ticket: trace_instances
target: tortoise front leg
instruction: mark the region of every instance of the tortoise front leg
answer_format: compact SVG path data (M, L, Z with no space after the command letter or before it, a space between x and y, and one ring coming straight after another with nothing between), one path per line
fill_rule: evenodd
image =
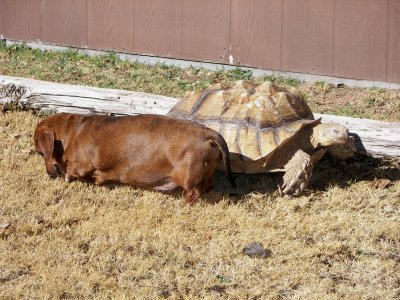
M279 187L279 192L282 194L290 194L296 196L300 195L308 185L312 174L313 166L318 161L322 158L326 151L325 149L321 149L310 155L300 149L295 154L284 167L285 171L283 178L283 182L282 187Z

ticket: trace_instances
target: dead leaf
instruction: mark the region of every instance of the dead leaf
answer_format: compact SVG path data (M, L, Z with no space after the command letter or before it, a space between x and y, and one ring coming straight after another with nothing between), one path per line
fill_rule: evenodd
M211 291L216 292L220 294L225 294L226 288L225 286L215 285L212 286L208 288Z
M372 187L376 189L384 189L391 185L391 181L388 179L379 179L375 178L373 182L371 182L371 187Z
M0 228L4 229L8 228L11 224L6 222L7 223L2 223L0 226Z
M36 151L37 150L33 147L32 147L25 149L21 152L23 152L23 154L29 155L33 155Z

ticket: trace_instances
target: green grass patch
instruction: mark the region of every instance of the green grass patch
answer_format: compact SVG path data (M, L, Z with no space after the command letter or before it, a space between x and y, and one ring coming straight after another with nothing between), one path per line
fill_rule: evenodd
M328 111L327 113L337 115L341 115L353 117L358 118L367 118L368 116L363 112L362 108L351 103L347 103L346 105L340 106Z
M324 88L326 84L324 81L317 81L314 83L316 84L314 85L320 89L324 89Z
M230 70L227 73L228 77L235 80L247 80L251 79L252 75L252 71L250 70L245 70L238 67L237 68Z
M271 81L279 85L283 85L293 87L298 87L304 82L300 80L292 77L285 77L280 75L270 74L272 75L267 75L263 77L263 81Z
M237 67L229 70L222 68L214 71L197 67L182 68L161 63L152 65L121 59L115 52L108 52L102 55L90 56L74 49L52 52L29 48L25 43L6 45L3 39L0 43L0 74L63 83L85 85L106 88L111 88L150 93L179 98L183 97L186 91L201 90L215 83L222 83L230 85L239 80L246 80L258 83L266 81L271 81L278 85L297 88L302 96L316 112L326 112L350 116L365 117L396 121L400 119L400 96L398 91L394 92L378 88L364 89L347 87L341 88L319 81L312 84L306 83L298 79L274 74L254 78L252 70Z

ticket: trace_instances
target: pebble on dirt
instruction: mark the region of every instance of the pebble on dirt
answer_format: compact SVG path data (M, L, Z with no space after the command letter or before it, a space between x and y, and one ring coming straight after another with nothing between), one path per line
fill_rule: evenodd
M242 252L247 255L251 257L266 258L270 257L272 254L271 250L267 249L264 248L263 244L262 244L258 242L252 242L248 244L243 248Z

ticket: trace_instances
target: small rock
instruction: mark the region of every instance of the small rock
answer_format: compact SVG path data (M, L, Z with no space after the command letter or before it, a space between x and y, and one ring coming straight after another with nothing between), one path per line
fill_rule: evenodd
M375 178L373 182L371 182L371 187L372 187L376 189L384 189L391 185L391 181L388 179L379 179Z
M262 244L258 242L251 242L244 247L242 252L247 255L251 257L267 258L271 256L272 253L271 250L267 249L264 248L263 244Z
M19 139L21 136L21 134L16 134L13 136L15 139Z
M161 289L159 293L160 296L165 299L171 296L171 294L170 290L166 287L165 287Z

